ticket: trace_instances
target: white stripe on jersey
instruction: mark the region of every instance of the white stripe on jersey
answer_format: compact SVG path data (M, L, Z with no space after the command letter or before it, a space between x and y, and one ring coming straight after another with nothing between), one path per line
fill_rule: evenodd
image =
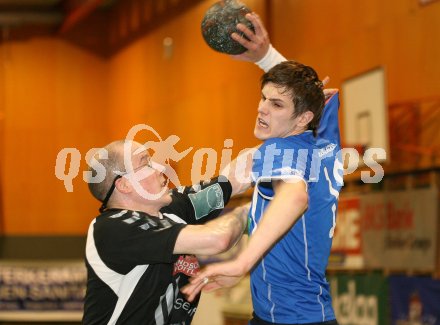
M320 297L322 294L322 286L319 286L320 290L320 292L317 296L317 300L320 305L321 305L322 313L322 318L323 316L322 320L323 322L325 321L325 317L324 306L320 299Z
M262 267L263 271L263 279L267 284L267 293L268 299L272 304L270 311L272 322L273 323L275 323L275 319L274 314L275 304L272 300L271 295L272 295L271 284L269 283L267 283L266 274L267 274L265 266L265 262L264 257L261 262Z
M127 274L123 278L120 285L120 289L117 294L118 296L118 300L108 325L112 325L116 323L126 304L138 283L140 279L150 265L139 265L134 268Z
M166 292L161 296L159 300L159 304L155 312L155 317L156 325L164 325L165 323L165 319L167 319L171 310L172 310L173 306L174 290L173 283L170 283L167 288ZM163 304L164 300L166 303L166 309L167 315L163 315Z
M120 284L122 280L123 275L116 272L108 268L101 259L96 248L93 234L94 230L94 225L97 219L94 219L91 223L88 230L88 234L86 244L86 257L88 262L98 277L112 289L117 296Z
M177 223L182 224L186 224L186 222L182 219L176 215L175 214L163 213L163 215Z
M112 270L106 266L100 257L96 248L93 234L94 232L94 226L96 222L95 218L89 226L86 247L86 258L88 263L99 278L113 290L118 297L118 300L110 320L108 324L115 324L117 321L139 280L145 272L149 265L139 265L134 268L126 275L120 274Z
M306 232L305 216L303 214L301 218L303 227L304 249L304 252L305 256L304 265L307 271L307 277L310 282L311 280L311 274L310 270L308 266L308 246Z
M328 171L326 167L324 167L324 170L325 176L329 186L329 191L331 195L338 199L339 195L339 192L332 187L332 184L328 174ZM329 232L329 238L333 238L334 232L335 232L336 222L336 204L333 204L332 207L333 219L333 223L332 227Z

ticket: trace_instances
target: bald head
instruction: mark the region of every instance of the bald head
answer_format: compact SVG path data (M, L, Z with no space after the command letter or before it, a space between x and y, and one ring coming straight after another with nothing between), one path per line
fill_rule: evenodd
M110 188L116 176L121 173L125 173L126 169L124 163L124 148L125 140L119 140L113 142L98 150L93 157L89 164L90 165L89 172L90 178L88 181L89 190L95 198L102 202ZM97 174L98 170L105 170L104 173L105 177L102 181L98 182L92 180Z

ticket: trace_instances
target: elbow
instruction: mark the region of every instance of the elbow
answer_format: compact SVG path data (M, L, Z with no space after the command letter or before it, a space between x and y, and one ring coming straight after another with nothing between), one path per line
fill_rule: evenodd
M234 243L233 239L231 234L225 233L217 233L213 238L212 249L212 253L210 254L219 254L224 252L231 248Z
M298 195L296 199L296 205L302 207L302 210L303 212L307 210L308 206L308 193L306 192L304 192L300 194L302 195Z
M209 248L210 252L207 254L219 254L224 252L228 250L234 246L239 240L244 231L247 224L247 219L245 214L243 217L242 211L246 211L247 215L247 207L239 210L241 212L230 213L224 216L219 219L220 223L215 224L215 226L209 226L210 231L208 236L209 240Z
M217 252L216 254L222 253L228 250L232 245L232 236L229 234L224 233L219 236L218 237L217 244L216 246Z

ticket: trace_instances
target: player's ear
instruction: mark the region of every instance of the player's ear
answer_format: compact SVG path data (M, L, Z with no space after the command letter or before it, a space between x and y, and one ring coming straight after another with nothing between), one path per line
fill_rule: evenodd
M132 190L132 186L129 181L124 177L122 177L115 181L115 188L120 192L124 194L127 194L131 192Z
M305 127L313 120L314 116L313 112L309 111L305 111L307 112L302 113L299 118L298 121L299 126L304 127Z

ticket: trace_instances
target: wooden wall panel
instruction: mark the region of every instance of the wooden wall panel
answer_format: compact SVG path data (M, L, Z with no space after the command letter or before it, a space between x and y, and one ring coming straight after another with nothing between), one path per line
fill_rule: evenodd
M62 182L54 177L55 156L63 147L77 147L83 156L89 149L123 137L134 124L143 123L150 125L164 138L174 134L182 138L175 148L181 152L192 145L193 151L175 166L183 183L190 183L192 159L196 149L212 147L220 154L225 138L234 139L233 152L257 144L252 132L259 98L259 78L262 72L252 64L235 61L208 48L200 35L200 23L206 9L215 1L207 0L132 44L106 62L94 56L56 39L41 39L20 43L8 43L1 46L3 64L0 68L2 79L0 121L3 125L2 152L3 230L5 234L84 234L90 220L95 214L98 203L92 199L81 176L74 179L74 193L67 193ZM388 81L388 98L390 103L440 95L440 60L440 1L423 7L415 0L366 1L360 2L337 0L312 0L304 1L284 0L266 2L272 5L272 42L285 56L314 66L322 77L329 75L332 79L330 86L337 87L346 79L380 65L386 66ZM265 18L266 0L246 0L247 4ZM167 36L173 39L173 56L164 58L163 41ZM139 139L144 141L154 139L151 134L144 132Z
M3 54L2 74L3 78L4 128L2 163L3 218L4 234L10 235L23 234L76 234L85 232L90 220L96 213L96 205L88 193L86 185L82 179L82 172L86 167L82 162L79 174L74 180L72 193L67 192L62 181L55 178L55 163L58 152L65 147L73 147L79 150L83 158L88 150L95 144L101 142L106 131L104 127L106 94L106 72L104 63L99 59L75 48L62 41L50 39L42 39L33 41L18 43L7 43L0 48Z
M390 103L434 96L440 94L440 84L437 77L440 72L440 63L438 59L440 50L440 1L427 6L420 6L417 0L395 0L385 1L375 0L359 2L340 0L336 1L324 0L297 1L286 0L284 1L273 1L273 33L272 37L274 44L288 56L316 67L321 76L329 75L332 79L331 87L340 87L343 80L378 66L386 66L388 76L388 94Z

